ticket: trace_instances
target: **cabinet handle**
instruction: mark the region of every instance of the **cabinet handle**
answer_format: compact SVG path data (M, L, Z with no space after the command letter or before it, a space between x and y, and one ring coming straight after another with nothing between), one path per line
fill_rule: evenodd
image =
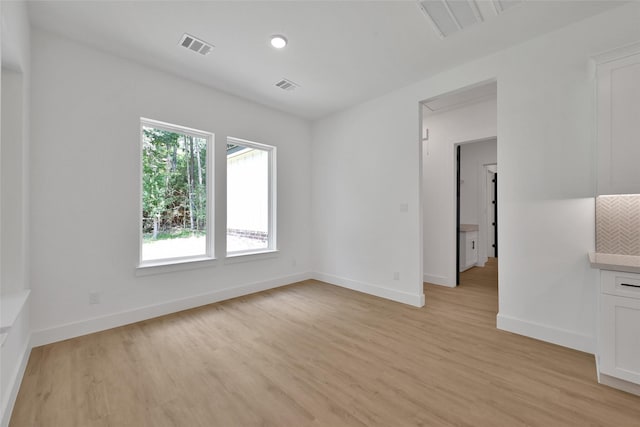
M621 286L637 288L640 288L640 285L629 284L625 283L620 283Z
M475 241L472 241L472 249L475 249Z

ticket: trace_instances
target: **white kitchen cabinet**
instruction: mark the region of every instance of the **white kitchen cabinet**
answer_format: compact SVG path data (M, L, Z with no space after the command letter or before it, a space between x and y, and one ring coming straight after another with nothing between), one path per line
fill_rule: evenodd
M633 194L640 193L640 169L637 164L640 154L640 43L601 55L595 59L597 64L597 129L598 151L598 194Z
M478 258L478 230L472 231L462 231L459 233L460 245L460 272L464 271L476 265Z
M604 375L631 383L640 385L640 274L601 270L601 282L599 303L598 364L600 376Z

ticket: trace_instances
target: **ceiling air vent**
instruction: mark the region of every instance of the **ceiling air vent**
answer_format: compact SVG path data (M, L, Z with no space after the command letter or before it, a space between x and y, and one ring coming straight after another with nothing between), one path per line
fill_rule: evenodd
M182 37L180 41L180 45L195 52L199 53L203 55L206 55L210 53L214 46L206 42L191 35L185 33Z
M523 1L524 0L493 0L492 2L497 13L499 14L503 12L507 9L513 6L517 5Z
M483 21L483 18L479 10L475 0L426 0L424 1L418 1L420 8L431 23L434 29L439 36L444 38L458 31L475 24Z
M287 79L283 79L281 80L275 84L275 86L287 91L291 91L301 86Z

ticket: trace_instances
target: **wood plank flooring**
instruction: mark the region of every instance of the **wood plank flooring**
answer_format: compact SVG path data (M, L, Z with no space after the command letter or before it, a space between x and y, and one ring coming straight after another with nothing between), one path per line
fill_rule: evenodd
M13 413L10 426L85 426L296 426L640 426L640 398L597 384L593 356L494 329L497 307L496 264L463 272L461 287L451 289L425 284L427 306L415 308L314 281L293 285L33 349Z

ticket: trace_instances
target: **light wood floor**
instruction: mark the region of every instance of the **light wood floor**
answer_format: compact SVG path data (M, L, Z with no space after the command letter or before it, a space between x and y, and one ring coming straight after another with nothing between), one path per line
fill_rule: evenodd
M307 282L33 349L12 418L10 426L137 426L475 426L640 426L640 398L597 384L593 356L496 330L496 268L494 263L483 269L475 268L464 273L461 287L450 289L426 284L427 307L419 309L313 281Z

